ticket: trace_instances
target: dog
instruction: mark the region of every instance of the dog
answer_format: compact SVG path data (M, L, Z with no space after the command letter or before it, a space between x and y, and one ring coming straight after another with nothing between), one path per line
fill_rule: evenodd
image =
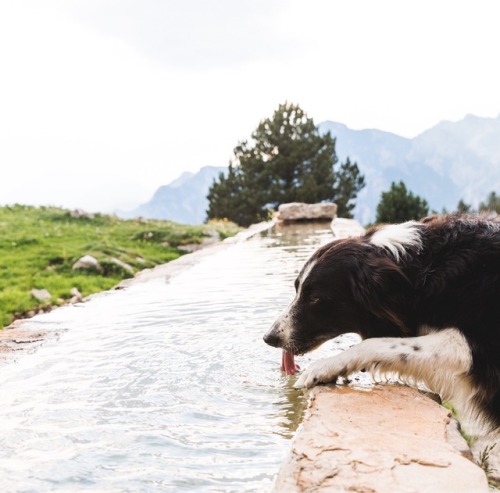
M276 321L264 337L266 344L283 349L283 366L289 375L295 372L294 356L311 351L326 341L345 333L358 333L362 339L360 343L335 356L316 361L299 376L295 386L309 388L317 384L335 383L339 377L347 378L352 373L365 370L375 374L399 375L403 380L421 383L454 408L462 428L473 440L472 451L476 458L488 453L490 470L496 469L496 481L500 476L500 418L500 217L451 214L428 217L422 220L374 227L360 237L336 240L319 248L304 265L295 281L296 295L289 307Z

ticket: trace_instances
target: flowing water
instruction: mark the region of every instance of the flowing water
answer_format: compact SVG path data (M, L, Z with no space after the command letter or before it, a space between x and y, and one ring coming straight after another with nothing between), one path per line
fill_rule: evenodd
M264 344L261 337L293 297L293 281L305 259L320 245L333 239L327 224L277 227L204 257L199 263L169 280L156 279L93 297L90 301L73 307L65 307L26 322L28 326L58 333L57 339L48 339L38 350L1 366L0 399L0 492L262 492L270 490L274 476L290 445L290 439L301 420L306 400L304 392L293 389L293 380L280 371L281 352ZM302 365L332 350L332 342L298 361Z

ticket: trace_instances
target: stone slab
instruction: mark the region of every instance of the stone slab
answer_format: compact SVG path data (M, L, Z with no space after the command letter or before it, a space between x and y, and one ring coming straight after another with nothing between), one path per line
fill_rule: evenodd
M331 220L336 217L337 205L333 203L320 203L312 204L296 202L281 204L279 207L277 216L279 220L286 221L296 221L319 220Z
M46 340L50 337L54 337L59 335L54 331L35 329L29 327L25 324L25 320L17 320L8 327L0 331L0 364L9 360L20 352L32 351L36 349Z
M467 458L468 447L457 431L457 424L446 409L413 388L397 385L379 385L370 390L360 390L349 387L317 387L312 389L307 414L292 443L290 454L280 469L274 485L273 493L347 492L380 493L418 493L422 492L487 493L489 489L484 471Z

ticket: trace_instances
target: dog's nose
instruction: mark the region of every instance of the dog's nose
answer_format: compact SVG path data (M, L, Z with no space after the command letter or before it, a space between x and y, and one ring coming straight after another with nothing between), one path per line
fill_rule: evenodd
M265 343L271 346L276 347L281 347L282 341L280 337L272 330L265 334L263 338Z

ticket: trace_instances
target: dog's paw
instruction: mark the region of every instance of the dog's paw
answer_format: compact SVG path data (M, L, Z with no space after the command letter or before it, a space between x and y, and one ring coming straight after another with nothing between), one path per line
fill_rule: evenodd
M317 384L336 383L338 376L346 376L347 372L347 369L341 357L337 356L319 360L311 364L309 368L304 371L297 380L294 386L296 388L310 388Z

